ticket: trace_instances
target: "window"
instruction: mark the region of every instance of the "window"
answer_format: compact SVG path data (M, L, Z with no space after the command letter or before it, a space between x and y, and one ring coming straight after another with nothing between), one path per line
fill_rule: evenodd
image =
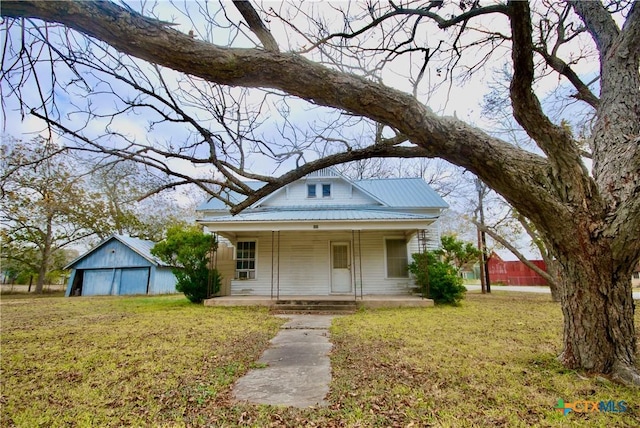
M256 260L256 241L238 241L236 247L236 279L255 279L256 268L255 264Z
M315 198L316 196L316 185L314 184L308 184L307 187L307 197L310 198Z
M405 239L385 239L386 249L386 255L387 277L390 278L408 278L408 265L407 248Z
M346 244L332 244L332 252L333 250L332 259L332 269L349 269L349 246Z
M635 272L633 275L633 279L640 279L640 272Z
M331 185L329 184L322 184L322 194L323 198L332 196L331 195Z

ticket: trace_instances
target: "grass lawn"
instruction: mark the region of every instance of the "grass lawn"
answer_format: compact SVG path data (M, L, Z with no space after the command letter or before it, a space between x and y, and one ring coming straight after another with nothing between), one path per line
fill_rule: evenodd
M44 426L318 426L386 427L391 426L511 427L546 426L640 426L640 392L563 368L555 359L561 344L561 311L543 295L497 292L490 296L470 293L461 306L414 309L368 310L335 319L331 329L333 378L326 408L297 409L233 403L230 392L233 382L251 368L284 321L258 308L217 308L189 304L183 297L17 298L1 296L1 426ZM565 416L554 409L559 399L566 401L626 401L626 413L571 413Z

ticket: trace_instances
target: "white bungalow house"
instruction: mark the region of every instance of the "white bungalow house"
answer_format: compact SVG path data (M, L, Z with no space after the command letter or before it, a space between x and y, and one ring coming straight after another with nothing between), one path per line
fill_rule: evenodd
M347 295L356 296L409 294L413 286L407 267L411 260L411 254L427 247L435 247L439 242L438 217L449 205L423 180L418 178L349 180L330 167L311 174L278 190L237 215L230 215L228 207L216 199L210 199L198 208L198 223L233 246L231 253L235 262L223 264L231 267L221 272L228 282L224 295L241 296L316 296ZM259 189L263 182L247 183Z

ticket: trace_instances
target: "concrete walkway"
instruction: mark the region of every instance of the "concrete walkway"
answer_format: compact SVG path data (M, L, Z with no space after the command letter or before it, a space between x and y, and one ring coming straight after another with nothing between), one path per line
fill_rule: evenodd
M234 384L233 393L236 400L250 403L299 407L323 406L327 404L324 399L328 392L331 379L331 367L328 355L332 347L329 338L328 330L335 315L304 315L293 314L279 316L290 319L271 341L271 345L263 354L258 361L268 367L251 370Z

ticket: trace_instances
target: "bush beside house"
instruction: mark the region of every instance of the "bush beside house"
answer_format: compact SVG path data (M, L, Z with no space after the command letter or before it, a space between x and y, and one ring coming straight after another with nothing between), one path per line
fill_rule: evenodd
M212 250L217 244L214 236L205 234L197 227L187 227L178 226L168 229L166 238L151 249L152 254L169 264L176 266L172 270L177 279L176 288L179 292L183 292L192 303L200 303L205 299L219 291L221 279L220 274L214 269L210 269L210 255ZM210 282L212 286L210 291Z
M413 254L413 261L409 266L409 270L414 276L419 289L437 304L447 304L456 305L463 299L466 289L463 284L462 278L459 276L456 268L450 264L440 260L435 252L426 252L424 253Z

